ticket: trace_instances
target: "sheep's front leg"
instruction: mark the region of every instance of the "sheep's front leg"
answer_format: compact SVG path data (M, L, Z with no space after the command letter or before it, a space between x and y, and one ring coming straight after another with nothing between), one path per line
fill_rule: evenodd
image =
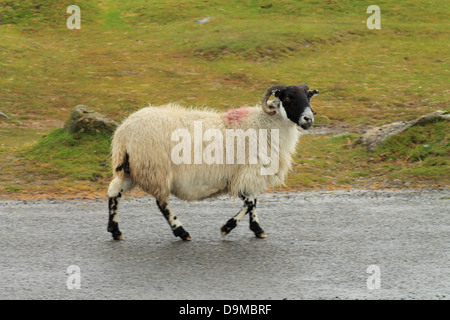
M248 212L248 208L245 204L244 207L233 217L227 221L225 225L221 227L221 231L222 237L225 237L230 231L234 229L237 225Z
M189 241L192 240L192 239L187 231L185 231L182 225L180 220L176 217L170 205L167 200L165 201L159 201L157 200L156 202L161 212L169 224L175 236L180 238L185 241Z
M256 211L256 198L255 201L254 205L250 211L249 210L249 214L250 226L249 224L250 230L252 230L257 238L266 238L267 236L259 224L259 222Z
M231 230L233 230L246 214L249 213L250 215L250 228L255 234L256 238L265 238L266 236L263 230L259 225L258 220L256 213L256 207L257 199L249 196L240 195L241 199L244 200L244 205L242 209L232 218L227 221L225 225L221 227L222 237L226 236Z

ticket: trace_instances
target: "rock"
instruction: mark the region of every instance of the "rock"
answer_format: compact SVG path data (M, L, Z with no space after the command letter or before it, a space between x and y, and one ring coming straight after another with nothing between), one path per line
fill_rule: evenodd
M420 118L416 120L417 122L415 123L422 125L426 124L433 121L440 119L441 120L450 120L450 115L441 110L437 110L437 111L421 116Z
M104 133L109 135L113 134L118 125L116 121L112 120L101 114L83 105L77 105L73 110L69 119L64 125L64 129L72 133L78 132L95 133Z
M208 22L213 18L211 17L207 17L199 20L194 21L195 24L204 24Z
M415 120L411 121L406 121L396 122L371 129L364 133L357 141L357 143L361 143L362 145L366 146L368 151L372 151L388 138L392 136L400 133L404 131L411 126L417 121Z
M372 151L382 144L385 140L404 131L410 127L414 125L423 125L430 122L437 120L450 120L450 116L443 111L439 110L423 116L415 120L395 122L390 124L383 125L369 130L362 135L355 143L361 144L367 147L367 151Z

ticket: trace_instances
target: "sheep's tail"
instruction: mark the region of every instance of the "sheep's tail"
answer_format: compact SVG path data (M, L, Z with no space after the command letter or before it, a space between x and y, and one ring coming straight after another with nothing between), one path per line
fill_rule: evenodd
M130 175L129 155L124 145L119 143L113 143L116 141L113 141L112 147L111 160L113 172L113 175L118 177L122 179Z

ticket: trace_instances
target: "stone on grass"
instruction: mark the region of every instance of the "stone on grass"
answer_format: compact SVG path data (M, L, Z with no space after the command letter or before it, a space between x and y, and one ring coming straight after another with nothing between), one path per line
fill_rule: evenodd
M112 135L117 127L118 123L84 105L77 105L73 110L69 119L64 125L64 129L72 133L80 132L83 133L103 133L108 135Z
M362 135L356 142L361 144L367 147L367 151L372 151L382 144L385 140L393 136L401 133L410 127L416 125L423 125L432 122L436 120L450 120L450 115L445 113L444 111L439 110L434 112L427 114L415 120L407 121L401 121L383 125L369 130Z

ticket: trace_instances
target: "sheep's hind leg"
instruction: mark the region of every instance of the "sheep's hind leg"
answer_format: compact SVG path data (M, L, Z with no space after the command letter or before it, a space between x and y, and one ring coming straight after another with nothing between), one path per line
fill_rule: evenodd
M124 238L119 228L118 221L118 206L119 200L124 192L130 189L132 185L132 179L126 179L122 180L118 177L115 177L109 186L108 193L108 201L109 217L108 222L107 231L111 233L114 240L123 240Z
M165 218L169 224L175 236L180 238L185 241L191 241L192 239L189 234L183 227L180 220L176 217L170 205L167 200L165 201L160 201L156 200L158 207Z
M118 215L117 211L118 207L118 200L121 196L121 195L120 191L117 196L108 198L109 218L108 222L107 231L111 233L114 240L123 240L124 238L118 226Z

